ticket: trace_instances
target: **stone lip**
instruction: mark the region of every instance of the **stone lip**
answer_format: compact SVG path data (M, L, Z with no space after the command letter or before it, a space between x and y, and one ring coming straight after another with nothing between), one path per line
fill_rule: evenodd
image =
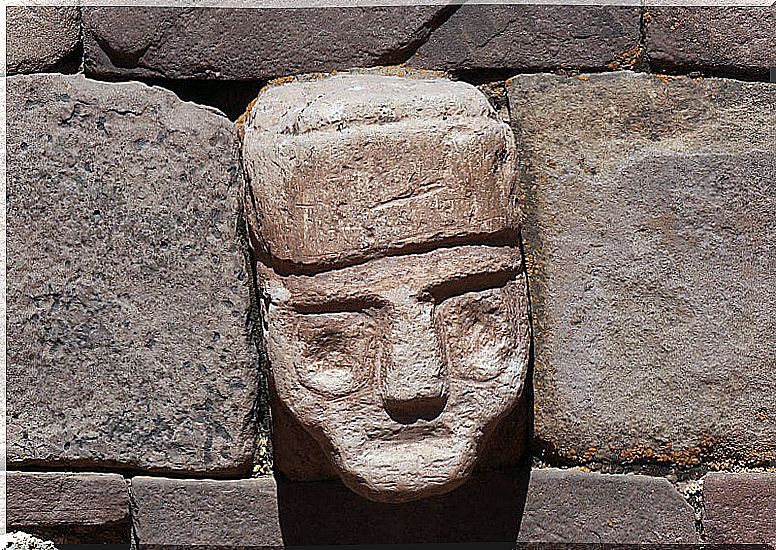
M707 541L713 544L758 544L763 543L776 545L776 472L712 472L704 477L703 491L705 512L703 523Z
M451 8L440 6L293 9L133 7L83 7L85 68L87 74L100 76L178 79L266 80L292 74L402 63L418 44L425 40L432 30Z
M212 110L181 101L171 92L137 83L104 83L78 76L34 75L8 77L8 271L15 274L8 281L8 466L186 473L190 475L233 476L250 472L255 438L253 416L258 380L255 352L246 323L252 316L245 251L237 229L240 216L237 196L242 185L237 138L232 123Z
M764 465L775 459L776 430L767 412L776 408L772 362L776 331L772 312L774 239L768 228L774 227L772 130L776 124L774 85L713 78L662 77L623 72L573 77L522 75L508 80L511 117L527 172L524 180L526 261L531 287L535 342L535 437L550 460L568 464L590 463L657 464L687 468L703 464Z

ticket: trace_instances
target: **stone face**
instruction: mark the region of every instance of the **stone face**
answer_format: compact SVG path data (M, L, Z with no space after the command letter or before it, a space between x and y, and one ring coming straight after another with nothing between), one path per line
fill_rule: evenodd
M415 43L428 37L436 17L448 9L442 6L286 9L163 8L143 7L83 7L85 63L86 73L106 76L254 80L260 80L292 74L355 67L401 63Z
M674 543L693 544L697 542L693 511L667 479L636 475L605 475L575 470L532 470L518 538L520 542L551 542L621 544Z
M464 5L439 27L408 61L410 66L449 70L513 70L566 68L591 69L632 66L639 58L640 12L639 7L518 5L506 6Z
M47 72L57 70L62 62L76 51L80 44L80 25L78 7L6 6L6 70L8 74L39 72Z
M131 484L133 529L137 541L142 545L204 545L250 547L283 545L279 526L276 484L272 478L249 479L236 481L182 480L138 476L133 478Z
M715 74L753 76L766 79L770 68L776 66L776 51L773 47L773 38L776 33L776 6L764 7L649 7L645 18L646 24L646 48L650 65L654 70L675 71L687 71L698 70Z
M215 475L231 475L250 472L254 438L252 418L257 382L256 363L248 335L249 294L245 260L237 231L240 178L235 131L228 120L212 111L179 100L170 92L136 83L112 84L88 80L81 76L43 75L8 78L8 180L7 203L8 290L8 466L94 467Z
M776 544L776 473L711 473L705 476L703 489L705 513L703 522L707 541L714 544L754 544L759 543Z
M544 75L518 76L509 82L510 108L526 172L522 187L528 209L524 232L535 328L535 436L548 454L573 462L610 461L692 465L708 460L748 464L766 463L776 458L776 380L772 375L776 341L774 248L776 244L774 212L775 85L715 79L660 78L628 72L567 78Z
M469 85L438 78L418 78L352 73L271 86L260 94L246 122L243 152L256 214L251 231L261 260L258 268L263 287L264 336L272 371L272 388L286 411L314 438L346 485L367 498L383 501L405 501L450 491L465 481L501 420L516 408L526 379L529 343L526 286L517 236L517 212L510 195L516 175L514 138L479 91ZM295 479L308 477L280 467Z
M7 524L12 528L39 535L56 543L128 543L130 539L129 506L129 495L127 486L122 476L115 474L93 474L41 472L7 472Z

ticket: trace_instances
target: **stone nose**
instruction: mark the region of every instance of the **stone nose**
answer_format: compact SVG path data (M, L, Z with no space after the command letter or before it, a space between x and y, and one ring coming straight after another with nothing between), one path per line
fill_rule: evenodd
M396 312L392 325L390 337L391 345L389 359L383 365L380 388L382 401L386 411L395 420L402 423L412 423L419 419L430 420L439 416L444 408L447 397L446 367L442 355L439 339L433 325L433 308L431 304L417 303Z

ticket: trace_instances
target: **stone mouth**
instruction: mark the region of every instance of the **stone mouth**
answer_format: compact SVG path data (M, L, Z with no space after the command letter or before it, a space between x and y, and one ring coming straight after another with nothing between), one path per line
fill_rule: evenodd
M366 434L369 441L407 442L407 443L424 441L430 439L436 439L447 438L451 436L451 431L448 426L439 421L428 422L421 420L411 425L397 424L378 426L374 426L367 430Z

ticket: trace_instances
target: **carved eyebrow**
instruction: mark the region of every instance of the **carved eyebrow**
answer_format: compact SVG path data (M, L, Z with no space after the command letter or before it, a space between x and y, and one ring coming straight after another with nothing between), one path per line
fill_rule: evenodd
M449 298L471 292L475 292L504 287L518 276L520 272L519 266L500 270L473 274L469 274L425 287L416 296L421 300L430 300L439 303Z
M386 301L382 298L373 294L367 294L363 295L345 297L331 296L322 296L311 299L292 302L292 308L296 313L313 315L316 314L351 313L362 312L368 309L382 308L386 305Z

